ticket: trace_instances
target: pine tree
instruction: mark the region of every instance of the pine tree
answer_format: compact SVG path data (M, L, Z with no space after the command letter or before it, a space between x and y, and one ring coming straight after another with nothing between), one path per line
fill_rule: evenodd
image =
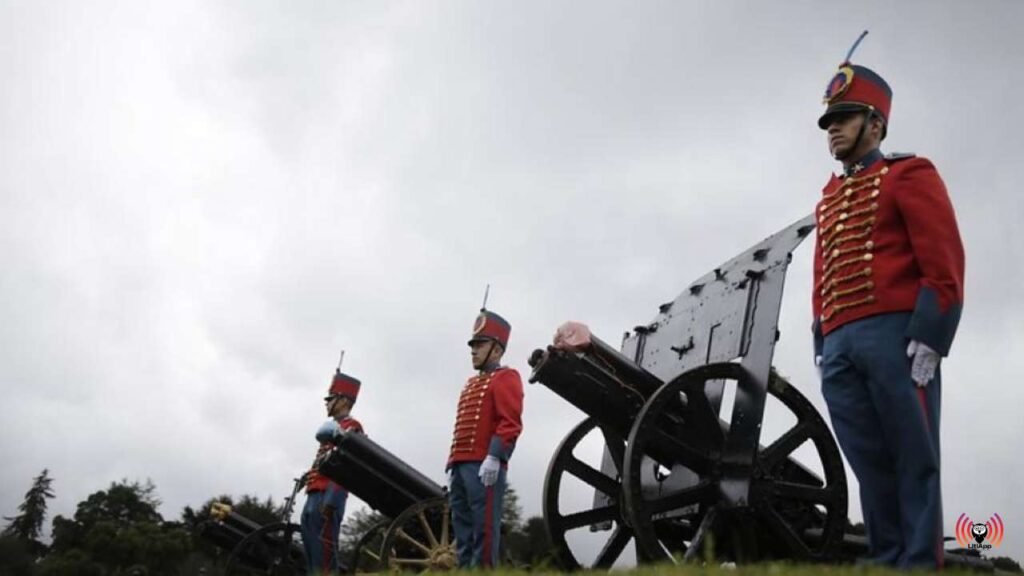
M47 509L47 500L54 498L54 493L51 487L52 479L48 475L48 469L44 469L33 481L32 487L28 491L23 502L18 508L19 514L13 517L3 517L9 522L2 534L6 536L13 536L30 544L35 548L42 548L39 538L45 518Z

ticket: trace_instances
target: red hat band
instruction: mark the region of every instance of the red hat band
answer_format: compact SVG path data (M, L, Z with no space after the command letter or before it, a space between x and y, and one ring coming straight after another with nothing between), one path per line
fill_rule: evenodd
M506 320L496 313L485 310L478 315L474 324L472 336L469 342L471 344L476 341L490 340L499 343L504 349L507 345L511 329L510 325Z
M880 115L884 122L888 125L891 106L892 92L887 82L871 69L845 62L830 81L825 91L824 102L828 106L825 112L818 120L819 128L826 129L831 116L839 113L866 110L873 110Z
M351 376L341 373L339 369L335 374L328 391L328 396L341 395L356 399L358 396L361 385L359 380Z

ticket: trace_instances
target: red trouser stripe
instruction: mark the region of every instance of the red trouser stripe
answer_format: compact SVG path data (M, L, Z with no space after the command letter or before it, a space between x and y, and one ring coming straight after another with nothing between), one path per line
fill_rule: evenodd
M482 557L481 561L483 567L492 567L492 527L493 521L494 491L493 486L485 487L486 493L484 520L484 537Z
M917 397L922 408L926 430L930 433L930 421L929 414L926 391L924 387L916 387ZM942 531L937 529L938 539L936 545L936 550L937 570L942 570L944 567L944 547ZM941 518L939 518L937 523L941 524Z
M926 392L924 387L916 387L917 395L922 408L926 430L930 433L929 411L927 401Z
M321 535L322 551L322 570L324 574L328 574L331 568L334 551L332 544L335 541L331 529L332 523L333 509L329 508L324 512L323 519L324 523Z

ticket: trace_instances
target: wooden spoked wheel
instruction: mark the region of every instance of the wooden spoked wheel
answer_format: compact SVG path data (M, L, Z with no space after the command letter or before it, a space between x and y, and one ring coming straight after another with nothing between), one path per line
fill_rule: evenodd
M381 551L381 557L390 570L415 571L447 571L456 568L457 560L451 521L450 507L446 495L416 503L405 510L392 522L385 535Z
M236 545L229 556L224 573L230 576L252 576L256 575L279 576L300 576L305 574L306 569L299 525L280 522L263 526L249 534Z
M360 538L351 554L349 568L351 573L356 574L379 572L386 565L382 561L381 552L384 540L390 521L385 520L374 525Z

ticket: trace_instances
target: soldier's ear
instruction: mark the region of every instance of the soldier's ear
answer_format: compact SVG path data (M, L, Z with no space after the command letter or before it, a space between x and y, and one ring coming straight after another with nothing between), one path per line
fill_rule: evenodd
M871 130L877 130L879 141L884 140L886 133L886 128L884 120L878 115L874 115L871 120L872 122Z

